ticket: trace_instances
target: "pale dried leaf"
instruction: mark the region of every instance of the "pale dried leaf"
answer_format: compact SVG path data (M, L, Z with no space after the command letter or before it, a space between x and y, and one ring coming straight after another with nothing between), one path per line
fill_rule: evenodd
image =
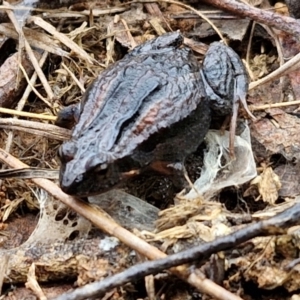
M251 184L256 184L258 188L258 190L264 202L267 202L273 206L278 198L278 192L281 187L281 183L278 175L276 174L275 173L271 167L266 167L263 172L253 180L252 179Z

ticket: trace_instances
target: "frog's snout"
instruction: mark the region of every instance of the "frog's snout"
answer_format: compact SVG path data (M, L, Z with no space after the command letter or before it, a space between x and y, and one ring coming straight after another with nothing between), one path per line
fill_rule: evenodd
M84 175L82 174L77 175L68 173L68 177L63 171L60 173L59 182L60 180L60 186L63 191L64 192L70 195L77 195L80 188L84 179Z

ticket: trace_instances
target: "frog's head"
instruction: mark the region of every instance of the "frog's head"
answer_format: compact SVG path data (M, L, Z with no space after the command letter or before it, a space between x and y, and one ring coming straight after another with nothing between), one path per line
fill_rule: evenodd
M61 188L66 194L81 196L85 196L102 193L116 186L122 180L117 164L112 163L110 159L104 155L96 154L92 152L88 153L83 153L77 150L76 142L68 141L61 146L58 154L61 161L61 165L59 179Z

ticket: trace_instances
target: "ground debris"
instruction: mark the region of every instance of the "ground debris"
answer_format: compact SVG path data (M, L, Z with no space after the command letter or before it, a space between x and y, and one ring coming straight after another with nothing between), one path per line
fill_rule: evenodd
M283 155L286 159L290 161L294 159L298 160L299 158L300 141L298 133L300 126L300 122L299 118L290 114L286 113L282 110L277 108L267 110L267 114L268 118L262 118L256 122L253 122L251 126L251 135L262 144L265 148L273 153L279 153Z
M75 4L70 7L51 10L40 7L26 24L21 33L6 19L0 26L0 33L5 37L0 42L1 53L7 53L0 58L2 79L9 80L9 90L4 97L0 96L4 106L15 107L14 101L23 91L22 84L16 86L19 64L23 65L31 82L27 88L34 89L34 93L25 91L17 107L27 114L20 119L1 119L0 146L32 167L58 169L57 149L61 140L67 139L70 131L62 131L48 123L54 121L57 113L63 106L79 102L86 89L96 76L113 62L118 60L137 45L170 30L180 30L200 61L208 46L200 42L201 38L219 40L213 26L203 21L197 11L207 16L241 57L247 57L246 62L252 80L256 84L267 75L284 65L284 58L296 56L299 51L298 35L291 36L279 31L261 29L252 31L250 18L235 18L234 14L208 8L201 3L193 3L196 11L189 10L184 3L174 1L154 3L121 3L117 1L109 1L104 6L97 2ZM140 197L156 204L158 208L124 193L114 191L109 194L90 200L92 207L105 212L121 225L171 255L201 245L218 241L218 237L228 236L275 216L299 201L299 133L300 126L297 107L293 101L299 97L299 71L290 72L284 79L275 78L252 91L248 100L255 106L267 103L271 107L255 113L258 121L249 121L251 137L263 150L253 147L254 157L251 178L256 171L254 163L267 165L261 173L253 182L257 188L238 181L244 173L239 173L232 181L235 188L223 187L213 193L212 201L200 196L193 186L186 189L194 196L192 200L178 197L173 201L175 191L168 188L173 184L163 179L141 178L132 184L142 183L143 189L126 187L127 191L137 191ZM41 287L46 297L54 297L77 285L83 287L92 282L102 280L142 262L145 258L118 240L96 229L69 209L48 198L40 213L40 222L36 226L39 192L30 180L4 179L0 192L1 218L0 235L0 264L6 271L0 273L0 282L6 295L3 299L20 299L28 297L28 289L16 288L13 292L8 292L12 284L25 284L29 272L39 282L48 284ZM265 237L256 237L238 246L211 254L203 261L199 260L189 269L222 286L234 296L257 300L255 293L247 290L247 284L251 283L261 292L274 290L281 287L285 294L281 299L290 299L290 293L299 290L299 230L297 226L280 228L270 226ZM176 280L164 271L153 277L117 288L106 294L113 299L150 299L156 297L162 299L194 299L207 296L186 285L176 284ZM27 57L20 36L24 36L29 45L44 55L43 68L49 90L42 80L35 81L31 62L17 60L22 56ZM192 158L191 178L196 178L204 170L201 155L195 154L198 158ZM231 174L223 157L217 167L217 178L222 180ZM260 17L273 8L269 1L245 1L253 6L262 8ZM262 210L257 207L257 192L265 202ZM290 24L289 32L296 30L295 23L286 22L282 25ZM239 170L244 172L249 163L245 159ZM26 123L25 118L38 118L39 122ZM288 107L271 108L275 104L283 104ZM73 282L70 285L57 282ZM15 67L9 64L13 59ZM277 5L277 11L282 9Z

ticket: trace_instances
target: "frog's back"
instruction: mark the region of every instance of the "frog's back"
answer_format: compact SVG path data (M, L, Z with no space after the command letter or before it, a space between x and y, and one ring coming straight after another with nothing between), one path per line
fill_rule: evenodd
M194 110L204 94L197 61L188 48L172 48L160 53L154 52L149 54L141 52L134 55L130 54L103 72L99 76L91 86L85 96L84 103L79 121L73 132L73 138L79 139L84 143L96 145L95 152L113 152L114 156L121 157L133 150L141 141L146 139L160 128L167 127L185 117Z
M72 139L61 146L61 157L66 161L62 164L61 173L61 186L70 186L88 171L96 167L101 169L119 159L130 156L145 141L164 128L168 128L188 116L206 96L199 70L200 66L188 48L177 48L171 46L158 53L157 49L144 54L144 48L138 49L136 54L130 54L101 73L87 91L84 97L79 120L72 134Z

